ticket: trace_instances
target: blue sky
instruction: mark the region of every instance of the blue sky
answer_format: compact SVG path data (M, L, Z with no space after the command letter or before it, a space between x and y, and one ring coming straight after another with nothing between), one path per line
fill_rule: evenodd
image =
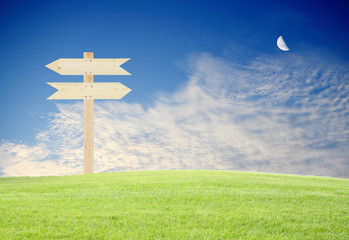
M45 65L59 58L81 58L84 51L93 51L96 58L132 58L123 66L132 76L95 76L95 81L120 82L133 90L121 101L97 101L96 114L96 165L98 171L166 169L219 169L278 172L348 177L349 161L346 148L349 144L348 91L349 28L348 3L343 1L204 1L10 1L2 3L0 16L1 80L0 98L1 102L0 147L0 174L5 176L28 175L51 175L78 174L81 169L81 101L49 101L45 99L56 91L45 82L82 82L82 76L62 76L46 68ZM281 34L291 51L284 52L277 48L276 41ZM178 159L188 159L188 164ZM46 168L37 166L47 164Z

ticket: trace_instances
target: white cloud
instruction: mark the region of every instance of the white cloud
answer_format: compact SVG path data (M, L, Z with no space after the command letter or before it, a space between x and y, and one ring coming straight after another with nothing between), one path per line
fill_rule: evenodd
M214 57L208 54L199 54L188 57L188 82L174 93L163 93L158 96L151 107L145 108L139 104L129 104L119 101L95 102L95 172L112 171L172 169L213 169L259 171L349 177L349 104L348 66L344 64L335 64L310 58L290 55L277 58L261 56L243 64ZM51 122L47 129L38 133L36 146L30 146L3 141L0 146L0 161L1 171L5 176L52 175L81 174L83 169L82 150L82 103L74 104L57 104L58 112L53 114Z

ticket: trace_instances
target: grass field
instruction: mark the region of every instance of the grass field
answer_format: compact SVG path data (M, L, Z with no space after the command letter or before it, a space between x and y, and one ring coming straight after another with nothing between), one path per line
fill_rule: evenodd
M223 171L155 171L153 172L129 172L57 177L32 177L0 178L0 239L278 239L349 239L349 180L332 178Z

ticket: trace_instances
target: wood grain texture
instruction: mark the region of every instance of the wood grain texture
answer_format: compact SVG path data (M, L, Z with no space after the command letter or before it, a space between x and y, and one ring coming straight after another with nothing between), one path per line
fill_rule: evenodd
M94 53L92 52L84 52L83 57L84 55L84 59L89 58L89 59L93 59L94 57Z
M82 59L66 58L61 58L45 66L46 67L62 75L132 75L119 66L129 60L131 58L108 58L104 59L100 58L98 59L86 58Z
M84 102L84 174L89 174L94 172L94 100L92 99L85 99ZM82 84L93 84L94 80L94 79L93 75L84 75L84 83ZM84 52L84 59L93 59L93 52Z
M74 83L58 82L46 83L59 90L48 98L49 100L56 99L62 99L60 100L69 99L121 99L132 90L118 82L93 82L93 78L92 80L89 74L85 78L85 83Z
M94 171L94 100L92 99L88 99L84 100L84 173L86 174L93 173Z
M84 75L84 83L93 83L94 81L94 76L92 75Z

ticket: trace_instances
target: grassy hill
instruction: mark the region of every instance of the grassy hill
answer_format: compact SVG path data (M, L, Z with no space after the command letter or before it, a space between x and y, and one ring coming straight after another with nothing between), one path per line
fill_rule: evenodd
M223 171L155 171L153 172L129 172L57 177L32 177L0 178L0 239L279 239L349 239L349 180L331 178Z

